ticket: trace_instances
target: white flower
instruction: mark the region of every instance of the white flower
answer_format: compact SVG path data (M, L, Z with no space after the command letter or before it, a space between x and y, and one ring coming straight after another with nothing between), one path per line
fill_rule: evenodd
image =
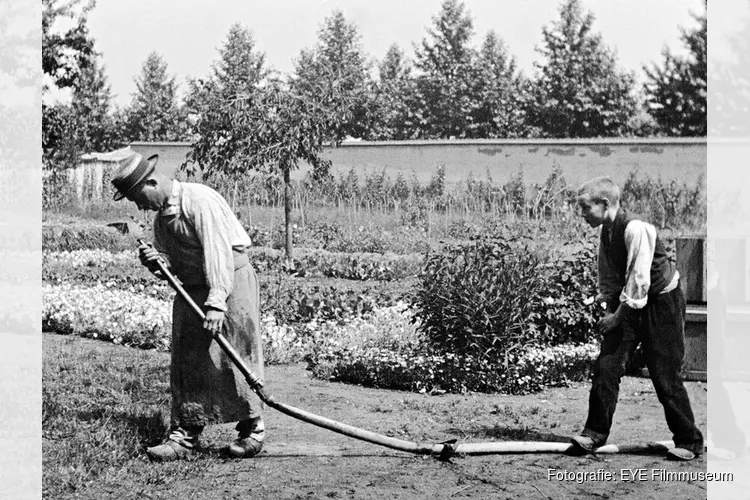
M118 343L140 346L169 346L171 326L171 307L169 303L150 297L112 288L99 284L92 286L53 285L43 284L42 291L42 322L62 331L68 331L75 334L113 340Z

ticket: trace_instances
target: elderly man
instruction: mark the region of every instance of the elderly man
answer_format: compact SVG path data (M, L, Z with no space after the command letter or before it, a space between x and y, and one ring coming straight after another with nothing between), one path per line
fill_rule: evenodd
M147 159L136 153L122 161L112 180L116 201L125 198L135 203L139 209L157 212L154 221L154 247L143 245L139 248L140 261L158 276L157 259L163 259L191 297L205 311L205 322L201 320L179 295L174 299L171 359L171 432L164 443L146 450L150 458L157 461L175 460L193 454L205 425L237 421L238 438L226 450L234 457L251 457L260 452L265 435L262 413L263 405L231 361L212 339L211 334L221 331L262 381L264 368L259 320L259 295L257 277L245 251L252 242L223 197L208 186L174 180L156 171L157 154Z

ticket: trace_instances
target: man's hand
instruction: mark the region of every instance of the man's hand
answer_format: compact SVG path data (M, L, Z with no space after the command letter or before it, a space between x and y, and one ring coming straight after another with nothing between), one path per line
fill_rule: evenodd
M165 278L159 270L157 262L160 257L159 253L153 246L142 244L138 247L139 253L139 258L142 264L158 277L165 279Z
M221 333L225 315L223 311L216 309L209 308L206 313L206 317L204 322L203 327L213 335L211 336Z

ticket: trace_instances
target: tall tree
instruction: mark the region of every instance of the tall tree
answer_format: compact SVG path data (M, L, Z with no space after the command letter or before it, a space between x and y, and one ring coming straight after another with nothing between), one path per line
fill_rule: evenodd
M77 124L75 132L77 145L83 152L106 151L121 145L121 141L115 129L115 125L112 114L112 92L106 76L104 66L99 63L98 58L93 58L81 73L78 81L73 90L71 105L71 109Z
M340 86L335 81L322 83L307 95L291 92L279 80L269 79L266 85L253 92L227 100L218 93L210 93L205 113L200 116L196 124L198 138L193 144L184 168L194 161L190 168L199 169L205 174L221 173L237 177L252 171L275 173L283 179L285 194L286 247L287 257L292 258L291 203L291 188L290 174L302 160L313 166L316 178L327 174L331 161L322 155L323 145L331 139L331 130L341 130L341 115L336 106L348 105L345 80ZM342 137L334 137L334 143L340 143Z
M120 129L120 125L116 120L111 108L111 89L107 81L104 69L93 56L80 73L74 85L70 103L58 102L43 109L43 118L45 122L43 129L43 152L44 168L48 170L49 176L45 181L43 199L43 206L53 207L67 200L61 199L58 182L65 182L62 174L65 169L77 166L83 153L108 151L124 146Z
M471 136L481 138L506 138L523 137L530 134L525 115L526 91L523 77L517 67L515 58L509 54L505 43L494 31L490 31L485 38L476 60L474 72L476 76L475 85L476 103L472 111Z
M415 110L420 128L420 137L428 138L470 137L471 112L474 100L472 93L474 78L474 59L477 53L470 45L473 34L473 21L463 2L459 0L444 0L437 16L433 17L433 26L427 30L428 36L422 39L420 46L415 47L415 66L421 73L417 78L418 101L422 105Z
M167 71L167 64L157 52L151 52L143 64L141 74L135 78L136 89L130 105L126 111L125 134L130 141L175 141L184 140L187 136L187 124L185 114L178 104L176 93L177 89L174 76L170 76Z
M706 136L707 130L707 12L700 15L694 15L698 25L689 31L681 27L681 38L688 51L688 55L684 57L675 55L665 47L663 54L663 61L661 66L654 64L649 67L644 67L648 81L644 84L650 114L654 117L658 125L660 133L671 136Z
M241 24L236 22L230 29L224 44L220 51L220 59L212 65L213 78L223 93L228 96L242 94L253 90L257 84L267 76L268 72L265 66L265 54L257 50L255 41L252 32Z
M413 104L414 84L411 65L404 53L397 45L393 44L389 48L379 66L379 78L375 85L375 109L372 121L371 138L377 140L401 140L414 138L415 130L411 108Z
M42 0L42 67L44 74L49 76L57 88L68 88L74 85L81 72L88 64L94 53L93 40L90 36L86 25L88 12L94 7L95 3L91 0L84 4L84 0ZM61 32L55 24L60 20L67 20L73 26ZM44 90L49 90L46 81Z
M539 128L543 136L560 138L567 137L608 137L625 135L629 132L628 124L636 110L636 101L633 95L634 75L618 70L615 53L604 44L601 35L592 31L594 16L591 12L584 13L579 0L565 0L560 9L560 19L543 28L543 46L537 49L545 60L541 63L536 63L539 73L533 87L535 97L531 112L531 123Z
M257 49L252 32L239 23L231 26L223 45L219 51L219 59L212 64L211 73L204 79L192 78L188 80L188 90L185 101L187 112L202 120L202 129L218 129L231 126L225 119L225 115L215 113L211 108L218 102L244 98L255 92L260 84L267 76L269 72L265 67L265 55ZM209 118L217 121L212 124L205 123ZM196 128L193 132L199 132Z
M90 37L86 23L88 13L93 6L93 2L83 3L83 0L42 0L42 68L45 79L43 85L44 94L49 93L51 84L54 88L65 89L75 87L82 73L90 64L95 55L93 39ZM43 100L42 105L42 147L44 166L61 165L74 165L78 154L75 148L70 148L74 143L70 140L73 115L69 105L61 104L50 105ZM60 21L73 25L66 30L60 30Z
M373 105L370 79L368 74L369 66L364 55L360 36L355 25L347 21L341 10L336 10L326 18L318 31L318 40L312 49L303 49L295 63L295 73L291 81L292 90L312 99L314 92L318 92L320 88L328 88L332 90L334 86L339 90L328 93L342 100L333 106L342 114L342 119L337 121L341 129L331 131L334 136L350 136L363 138L369 135L371 107Z

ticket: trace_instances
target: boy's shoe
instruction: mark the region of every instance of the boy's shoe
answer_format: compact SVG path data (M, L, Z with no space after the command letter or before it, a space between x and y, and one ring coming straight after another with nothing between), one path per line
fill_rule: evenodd
M258 454L262 449L263 443L251 437L245 437L247 438L238 439L228 446L227 451L229 454L237 458L249 458Z
M604 441L597 440L589 436L584 435L580 435L572 438L571 443L580 451L587 453L593 453L595 449L596 449L604 445Z
M194 453L193 448L188 448L173 440L170 439L161 444L153 447L146 448L146 452L149 458L153 461L161 462L172 461L184 458Z
M667 451L667 458L671 460L682 461L689 461L694 459L698 456L693 452L685 448L675 447Z

